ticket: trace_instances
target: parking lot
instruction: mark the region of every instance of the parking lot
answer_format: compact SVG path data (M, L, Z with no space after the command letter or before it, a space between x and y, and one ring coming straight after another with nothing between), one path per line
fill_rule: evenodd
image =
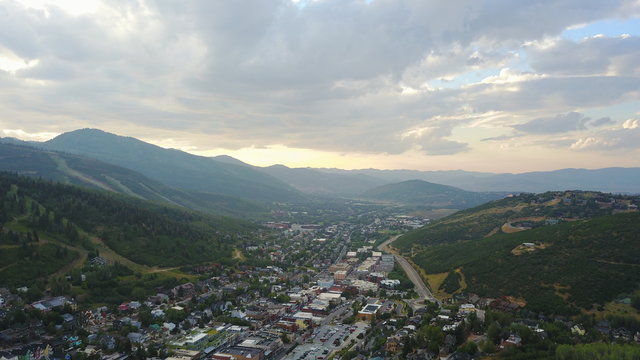
M369 324L360 322L355 324L349 325L343 324L332 326L325 325L315 329L311 337L307 343L298 346L289 354L284 358L291 360L314 360L325 359L333 353L342 349L350 344L352 340L356 343L361 340L356 337L360 334L364 333Z

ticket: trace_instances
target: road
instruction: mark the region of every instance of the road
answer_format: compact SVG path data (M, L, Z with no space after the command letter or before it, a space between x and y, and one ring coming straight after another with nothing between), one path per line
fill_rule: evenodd
M398 254L395 250L391 249L388 245L392 242L396 240L400 235L398 235L387 240L378 246L378 250L394 255L395 260L400 264L409 278L414 284L416 293L419 295L420 299L426 299L426 300L440 304L440 301L434 297L428 287L427 287L419 273L416 270L406 259Z

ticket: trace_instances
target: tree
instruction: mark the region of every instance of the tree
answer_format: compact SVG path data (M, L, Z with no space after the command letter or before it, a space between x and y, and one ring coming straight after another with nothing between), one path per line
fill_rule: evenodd
M415 346L415 344L412 337L406 337L404 341L404 344L402 353L402 357L405 358L406 358L408 354L409 354L414 351L413 350Z
M498 323L494 322L489 325L489 326L486 333L488 338L492 343L497 344L501 341L500 335L501 333L501 329Z
M141 322L142 326L147 327L153 323L154 319L150 309L146 306L141 308L138 314L139 321Z
M286 294L280 294L276 297L276 301L279 303L287 303L292 299Z
M461 346L459 349L461 351L466 353L470 355L473 355L477 353L478 349L478 347L476 343L472 341L469 341Z
M488 340L480 343L480 350L485 353L490 354L495 353L496 351L496 347L494 343L492 341Z
M640 293L636 293L632 298L631 300L631 304L639 313L640 311Z

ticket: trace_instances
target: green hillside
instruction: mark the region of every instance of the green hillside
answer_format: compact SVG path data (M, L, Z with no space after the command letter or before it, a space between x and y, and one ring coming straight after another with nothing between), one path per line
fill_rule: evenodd
M490 202L477 207L460 211L422 228L410 232L399 238L393 245L406 253L411 250L418 251L427 246L460 241L479 239L495 234L520 231L521 229L541 227L551 223L590 218L609 214L626 209L632 203L638 205L638 197L606 194L596 192L567 191L563 192L551 192L540 194L523 194ZM617 199L617 203L611 204L612 199Z
M253 200L286 202L303 200L304 198L298 191L277 179L250 167L220 162L207 157L193 155L174 149L166 149L129 137L123 137L93 129L84 129L66 133L41 144L44 148L86 156L136 171L154 180L176 188L208 193L220 194Z
M493 193L479 193L466 191L450 186L432 183L421 180L409 180L403 182L384 185L375 188L365 192L362 196L369 199L410 204L418 204L434 208L444 208L463 209L479 205L483 203L503 197L503 194Z
M212 261L229 262L234 249L252 236L256 227L248 223L230 218L199 213L176 207L164 206L128 196L98 191L0 172L0 247L2 251L0 258L0 285L16 285L57 272L74 260L101 245L124 261L150 266L176 266Z
M541 312L569 314L577 312L577 308L591 309L594 304L603 304L614 299L618 294L632 292L640 286L640 213L636 211L559 224L510 234L498 234L482 239L432 246L413 255L413 261L430 273L441 273L460 268L467 283L466 291L485 297L512 296L525 298L528 309ZM523 243L534 243L533 247L522 246Z
M183 206L195 210L238 217L247 217L269 210L263 204L239 198L224 195L177 189L153 180L135 171L78 155L38 149L33 147L0 143L0 171L8 171L38 178L43 178L65 183L79 185L116 192L148 200L158 201Z

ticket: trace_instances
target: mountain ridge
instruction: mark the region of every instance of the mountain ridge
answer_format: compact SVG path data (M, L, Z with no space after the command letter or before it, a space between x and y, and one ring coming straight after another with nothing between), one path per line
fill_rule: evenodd
M219 162L207 157L199 156L174 149L167 149L130 137L125 137L94 129L82 129L62 134L40 145L46 149L78 154L134 170L152 179L173 187L210 193L215 193L262 201L300 201L304 199L303 195L283 182L268 175L243 166Z
M8 143L0 138L0 170L13 172L24 175L43 178L64 183L90 187L125 194L147 200L163 202L186 207L195 210L237 217L244 217L248 214L258 212L266 212L267 208L262 204L230 196L177 189L148 178L138 172L94 159L78 155L41 149L29 145Z

